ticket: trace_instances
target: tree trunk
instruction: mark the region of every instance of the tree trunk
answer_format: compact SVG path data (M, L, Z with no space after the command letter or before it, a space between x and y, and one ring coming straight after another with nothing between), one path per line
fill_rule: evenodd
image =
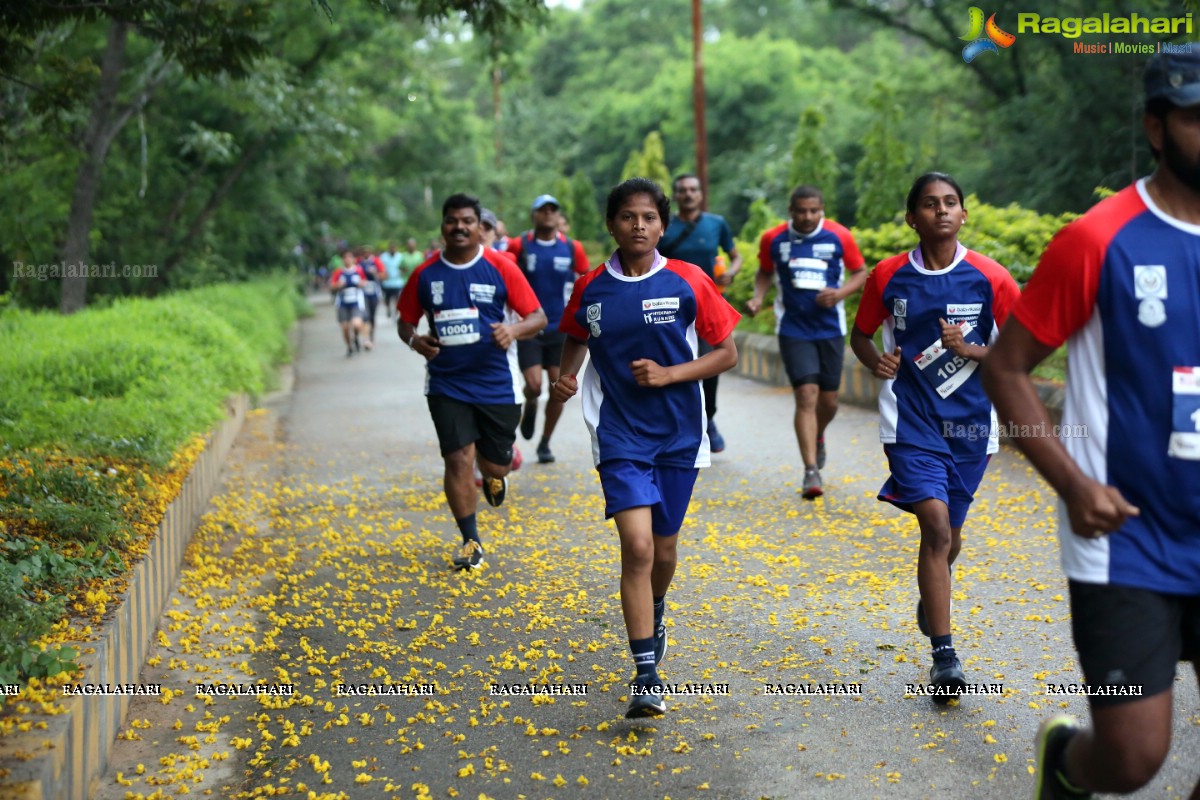
M124 54L129 28L129 23L114 20L109 26L106 50L102 60L100 76L87 128L82 143L83 154L75 180L65 239L60 255L65 269L61 281L60 312L69 314L82 309L86 304L88 260L90 253L89 237L103 164L115 132L111 124L122 71L124 67Z
M168 73L169 64L156 55L151 58L134 98L121 108L116 107L124 61L125 50L130 24L114 20L109 25L108 38L88 125L80 145L82 156L74 184L66 234L60 256L65 268L61 281L60 312L70 314L83 308L86 304L91 225L99 191L101 172L113 140L135 113L141 110Z

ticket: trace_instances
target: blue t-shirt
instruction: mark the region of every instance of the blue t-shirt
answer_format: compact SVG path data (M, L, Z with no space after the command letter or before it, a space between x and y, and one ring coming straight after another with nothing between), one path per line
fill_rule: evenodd
M431 333L439 339L440 352L427 362L426 395L441 395L472 404L512 404L524 401L521 374L518 367L515 341L506 349L499 349L493 338L492 324L511 322L514 313L524 318L540 307L527 281L510 259L486 252L481 246L476 257L467 264L450 264L438 256L421 265L407 281L398 305L401 320L415 326L424 315L428 320Z
M690 233L684 237L684 232L690 224L672 215L667 229L659 243L660 251L668 258L694 264L700 267L710 278L714 277L714 269L719 249L729 253L734 252L735 244L730 227L722 216L702 211Z
M588 265L580 244L557 235L552 241L539 240L530 233L515 239L516 246L508 250L516 259L539 300L547 317L547 330L556 330L577 275L587 272Z
M807 235L797 234L787 221L764 232L760 240L759 265L760 272L774 274L777 279L777 290L775 302L776 332L782 336L808 341L843 337L847 333L843 300L828 309L816 303L816 295L823 289L842 287L843 268L855 273L863 268L864 260L850 231L833 220L822 219L815 230Z
M905 444L967 460L980 458L998 449L996 417L980 381L979 363L954 354L941 346L941 320L960 325L967 344L990 345L1020 293L1010 273L995 261L959 245L953 263L940 270L925 269L919 249L882 260L866 280L855 323L858 330L871 337L882 324L884 353L901 348L900 367L895 378L886 382L880 392L880 437L883 442Z
M695 266L656 255L656 264L643 276L625 276L616 256L577 281L559 330L587 344L591 358L584 373L580 391L585 421L591 433L594 463L623 459L661 466L696 468L710 464L703 395L699 380L659 388L638 386L629 364L640 359L650 359L665 367L696 359L699 338L715 346L728 337L741 317Z
M1072 532L1065 506L1060 503L1059 530L1063 567L1069 578L1084 582L1120 585L1182 595L1200 595L1200 381L1200 227L1172 217L1157 207L1141 180L1099 204L1058 233L1046 249L1013 314L1043 346L1054 347L1067 343L1068 375L1062 421L1062 444L1084 473L1097 482L1113 486L1141 511L1108 536L1085 538Z

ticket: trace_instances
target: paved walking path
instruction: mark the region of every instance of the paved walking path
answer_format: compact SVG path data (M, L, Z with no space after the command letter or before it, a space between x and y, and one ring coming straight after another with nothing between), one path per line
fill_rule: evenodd
M844 407L830 430L826 498L812 504L800 500L790 392L735 378L722 378L718 420L730 446L701 477L681 540L681 564L667 605L671 647L662 673L669 682L731 692L671 697L665 718L625 721L625 684L632 673L617 596L618 556L615 533L606 522L578 404L569 404L554 442L558 463L540 467L525 441L526 466L512 478L506 505L478 511L489 567L468 575L448 569L458 537L441 492L441 464L423 395L423 367L381 315L378 349L346 359L324 298L302 324L293 385L251 416L228 465L226 483L194 541L143 680L175 690L177 696L138 699L96 800L148 797L483 798L1018 798L1031 792L1032 737L1040 719L1061 708L1084 716L1083 701L1046 696L1044 685L1079 681L1069 634L1068 605L1054 540L1053 497L1017 453L1007 450L995 458L965 529L965 547L955 578L955 640L972 682L1003 686L1000 696L976 696L944 708L904 690L928 675L928 645L914 627L916 522L873 499L886 471L871 411ZM1187 797L1200 765L1200 719L1195 676L1188 670L1178 681L1176 745L1161 775L1138 798ZM249 685L294 684L291 697L196 697L196 684ZM861 684L862 696L768 696L767 684ZM389 682L432 686L428 696L341 696L338 685ZM495 696L492 684L580 685L583 696Z

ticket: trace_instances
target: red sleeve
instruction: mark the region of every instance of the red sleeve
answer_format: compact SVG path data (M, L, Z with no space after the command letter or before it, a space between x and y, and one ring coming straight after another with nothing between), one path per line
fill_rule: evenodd
M507 238L507 243L508 242L506 251L514 256L514 258L519 259L522 251L522 247L521 236Z
M558 330L577 340L586 341L589 336L589 331L578 324L575 318L582 301L582 294L591 281L603 273L605 266L601 264L574 282L571 296L561 317Z
M908 260L908 253L903 253L888 258L878 264L868 276L862 292L855 320L855 327L866 336L873 336L890 314L883 304L882 294L889 280Z
M839 223L827 219L826 224L839 239L843 248L843 259L845 268L851 272L857 272L865 266L865 260L851 232Z
M771 244L774 239L780 232L786 228L786 222L765 231L760 238L759 249L759 270L766 273L774 273L775 267L771 254Z
M697 334L707 342L714 346L728 338L742 317L719 292L713 280L697 266L673 259L667 262L666 267L682 277L689 285L695 294L697 305L697 317L695 323Z
M574 240L574 271L579 275L585 274L589 271L590 267L585 251L581 242Z
M1088 322L1093 312L1106 250L1113 236L1129 219L1147 209L1133 185L1095 206L1084 216L1061 229L1050 242L1012 312L1016 319L1041 343L1049 347L1058 347Z
M422 272L440 256L434 256L427 260L415 269L406 282L398 299L396 308L401 320L415 326L418 325L424 313L424 309L420 305L418 290L419 286L419 279Z
M968 251L967 259L981 271L990 283L993 295L992 308L997 330L1002 326L1020 295L1020 291L1010 272L1002 265L990 258L975 251Z
M507 303L520 317L526 317L541 308L541 304L522 271L518 267L515 259L503 258L492 258L493 254L489 253L485 256L499 272L507 290L508 298Z
M493 256L509 261L515 266L519 266L516 257L512 253L505 251L501 251L493 249L488 251L489 258Z
M336 287L338 283L341 279L343 272L343 268L339 266L333 273L328 284L332 287Z

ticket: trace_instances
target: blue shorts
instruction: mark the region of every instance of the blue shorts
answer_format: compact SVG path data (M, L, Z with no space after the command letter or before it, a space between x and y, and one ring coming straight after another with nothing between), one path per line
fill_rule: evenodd
M627 460L612 460L601 463L597 468L606 502L605 515L609 519L618 512L637 507L649 506L652 514L652 530L655 535L670 536L678 533L683 523L699 471L695 468L665 467Z
M905 444L886 444L883 448L888 459L891 475L879 492L878 499L892 504L905 511L913 513L913 504L928 499L938 499L947 504L951 528L960 528L965 521L966 516L990 459L986 454L976 459L961 461L955 460L948 454L940 453Z

